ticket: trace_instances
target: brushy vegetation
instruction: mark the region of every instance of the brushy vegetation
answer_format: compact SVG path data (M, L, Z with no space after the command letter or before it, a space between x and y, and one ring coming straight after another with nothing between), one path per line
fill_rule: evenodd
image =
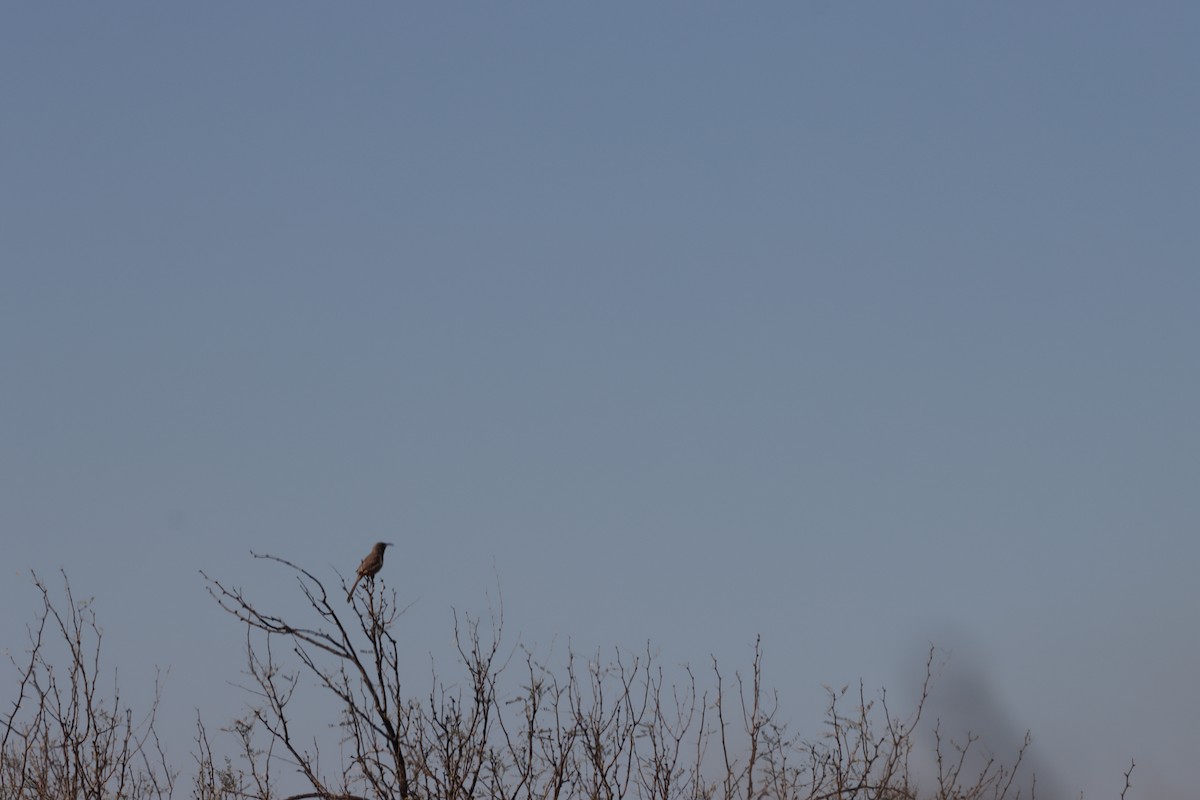
M403 612L394 593L370 580L349 605L311 572L276 556L258 556L294 572L307 606L303 619L284 619L238 590L204 575L209 593L245 630L252 705L248 715L221 728L222 747L215 749L203 719L197 720L193 766L186 778L168 762L156 732L157 690L150 708L138 714L101 687L101 634L90 601L76 601L64 574L64 601L58 601L35 574L43 605L22 655L9 655L18 677L17 690L0 723L0 800L137 800L183 796L205 800L368 800L618 800L1017 800L1036 797L1036 784L1018 785L1016 777L1028 740L1006 767L989 757L976 762L970 733L959 742L945 738L934 720L930 761L918 781L916 746L934 667L932 650L917 706L901 717L888 707L885 694L870 697L861 684L829 691L822 736L814 742L796 737L778 717L776 696L762 685L761 648L745 672L726 673L714 660L699 676L684 667L679 680L669 681L649 650L635 655L620 650L606 663L569 654L556 672L519 647L502 653L502 621L457 616L454 623L461 673L444 680L435 674L428 691L409 692L416 681L403 674L398 627ZM336 705L337 757L322 757L315 732L301 729L293 704L298 685L315 681ZM50 658L64 644L65 659Z

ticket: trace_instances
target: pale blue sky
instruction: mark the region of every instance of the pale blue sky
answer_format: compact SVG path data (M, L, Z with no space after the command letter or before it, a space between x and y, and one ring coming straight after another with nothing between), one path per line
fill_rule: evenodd
M162 724L182 764L194 706L223 723L245 700L224 683L237 678L242 632L215 612L195 569L288 594L247 556L251 547L348 574L377 537L397 542L384 574L414 606L410 639L422 653L445 649L450 607L481 610L499 580L510 633L541 645L570 639L583 648L655 642L666 662L747 661L755 634L764 634L768 673L799 728L816 725L823 683L910 684L929 640L952 650L947 682L975 663L1013 727L1033 729L1039 755L1068 793L1114 796L1131 755L1145 797L1183 796L1199 741L1200 433L1200 232L1200 12L1193 3L530 4L502 5L197 3L9 4L0 13L0 515L5 550L0 619L4 647L17 645L37 602L26 574L66 568L79 594L96 596L112 659L135 686L154 663L171 666Z

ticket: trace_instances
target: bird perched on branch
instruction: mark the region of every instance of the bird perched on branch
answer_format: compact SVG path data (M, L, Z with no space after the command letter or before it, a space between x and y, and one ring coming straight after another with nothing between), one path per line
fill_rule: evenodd
M354 590L363 578L372 578L382 569L384 558L384 552L387 546L393 544L386 542L377 542L369 553L362 561L358 567L356 577L347 596L347 602L351 602Z

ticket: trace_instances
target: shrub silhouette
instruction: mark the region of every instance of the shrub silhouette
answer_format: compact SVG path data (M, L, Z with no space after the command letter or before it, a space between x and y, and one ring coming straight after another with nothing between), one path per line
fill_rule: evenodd
M828 689L822 736L812 742L798 737L778 717L777 695L762 686L762 651L758 643L746 672L725 673L714 659L706 669L708 689L689 667L670 682L649 648L636 654L617 649L607 660L566 653L564 666L556 671L522 648L502 651L503 619L454 615L454 633L462 672L445 681L434 673L428 691L413 693L402 665L399 626L404 610L381 578L345 606L346 580L332 594L315 574L278 556L254 556L294 573L306 605L301 617L287 618L206 574L207 589L220 607L247 629L246 667L254 702L246 716L221 729L237 757L217 756L203 719L196 722L194 769L186 794L198 800L359 800L395 798L406 800L612 800L1009 800L1035 796L1035 784L1025 794L1015 779L1030 737L1006 766L989 757L976 769L967 768L978 741L969 733L959 742L944 738L935 721L924 787L917 781L917 740L935 666L932 648L916 707L902 717L859 685ZM0 800L45 800L170 798L182 790L155 733L159 693L141 715L100 691L101 634L89 601L76 602L64 573L62 603L33 575L43 603L23 659L9 656L19 675L16 696L0 723ZM294 702L300 681L314 681L336 710L337 758L322 757L317 737L301 723ZM53 664L51 644L65 645L65 664ZM285 787L284 770L296 772L303 785ZM1121 798L1130 788L1131 763Z

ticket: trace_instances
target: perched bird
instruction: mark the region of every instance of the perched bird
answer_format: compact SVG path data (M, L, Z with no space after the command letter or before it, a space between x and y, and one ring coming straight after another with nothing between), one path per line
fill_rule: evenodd
M359 582L363 577L372 578L382 569L384 558L384 552L387 546L393 544L386 542L377 542L369 553L362 561L357 569L357 575L347 596L347 602L351 602L353 593Z

